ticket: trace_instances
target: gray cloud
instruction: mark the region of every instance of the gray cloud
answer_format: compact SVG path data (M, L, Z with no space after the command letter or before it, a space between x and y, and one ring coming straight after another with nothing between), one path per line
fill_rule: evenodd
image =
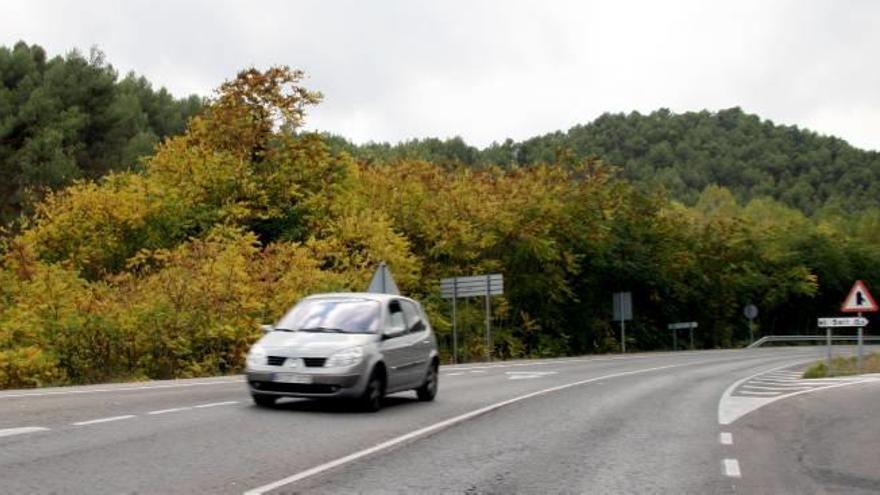
M242 67L286 64L306 70L310 87L323 91L327 100L312 111L309 127L339 133L357 141L460 136L480 146L509 137L519 139L589 121L604 112L650 111L664 106L675 111L725 108L736 105L769 119L843 137L857 146L880 150L880 69L874 59L880 42L880 3L867 0L832 1L636 2L445 1L441 2L385 1L125 1L58 2L27 0L0 3L0 43L8 46L20 39L44 46L51 54L98 45L120 71L134 70L177 94L207 93Z

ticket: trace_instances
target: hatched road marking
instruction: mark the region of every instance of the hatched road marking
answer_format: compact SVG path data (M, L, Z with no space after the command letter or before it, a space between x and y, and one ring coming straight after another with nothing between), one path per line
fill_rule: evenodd
M775 401L820 390L863 383L880 382L880 376L859 376L812 380L801 378L801 373L784 370L805 362L801 361L792 363L758 373L735 382L723 393L718 406L718 420L720 425L728 425L749 413Z

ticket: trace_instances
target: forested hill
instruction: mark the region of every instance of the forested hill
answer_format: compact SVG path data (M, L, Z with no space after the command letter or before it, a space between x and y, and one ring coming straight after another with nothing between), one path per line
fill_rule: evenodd
M104 61L103 53L93 48L88 58L76 51L50 58L40 46L19 42L12 48L0 47L0 223L18 215L28 199L37 199L44 191L61 187L78 178L97 178L111 171L137 167L139 157L151 154L163 137L182 133L189 118L202 107L202 98L195 96L177 100L164 89L154 90L147 80L132 73L120 79L115 69Z
M729 188L741 202L768 196L810 214L827 205L846 209L880 206L880 154L855 148L838 138L825 136L792 126L782 126L735 108L714 112L705 111L676 114L664 109L645 115L635 112L628 114L605 114L590 123L518 142L509 139L481 150L467 145L461 138L413 140L396 145L377 143L356 146L334 136L332 141L361 159L369 161L392 161L400 158L417 159L448 165L458 163L475 166L494 164L506 167L524 166L538 162L552 163L595 156L610 164L622 167L624 177L645 188L662 186L675 198L692 205L707 186L714 184Z

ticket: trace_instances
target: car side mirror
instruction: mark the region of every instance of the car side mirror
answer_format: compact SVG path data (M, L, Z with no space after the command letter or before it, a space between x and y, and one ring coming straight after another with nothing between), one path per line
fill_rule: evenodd
M263 334L266 334L271 332L274 331L274 326L271 324L264 324L260 326Z

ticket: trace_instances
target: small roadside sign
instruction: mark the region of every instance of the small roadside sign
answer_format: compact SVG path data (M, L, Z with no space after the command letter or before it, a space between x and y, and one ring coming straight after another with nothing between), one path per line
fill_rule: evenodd
M850 291L841 308L841 312L849 313L876 312L880 309L862 280L857 280Z
M699 327L697 322L679 322L677 323L669 324L667 329L671 330L686 329L695 328Z
M838 317L833 317L829 318L818 318L818 327L822 328L839 327L863 327L868 325L868 319L863 317L846 317L842 318Z

